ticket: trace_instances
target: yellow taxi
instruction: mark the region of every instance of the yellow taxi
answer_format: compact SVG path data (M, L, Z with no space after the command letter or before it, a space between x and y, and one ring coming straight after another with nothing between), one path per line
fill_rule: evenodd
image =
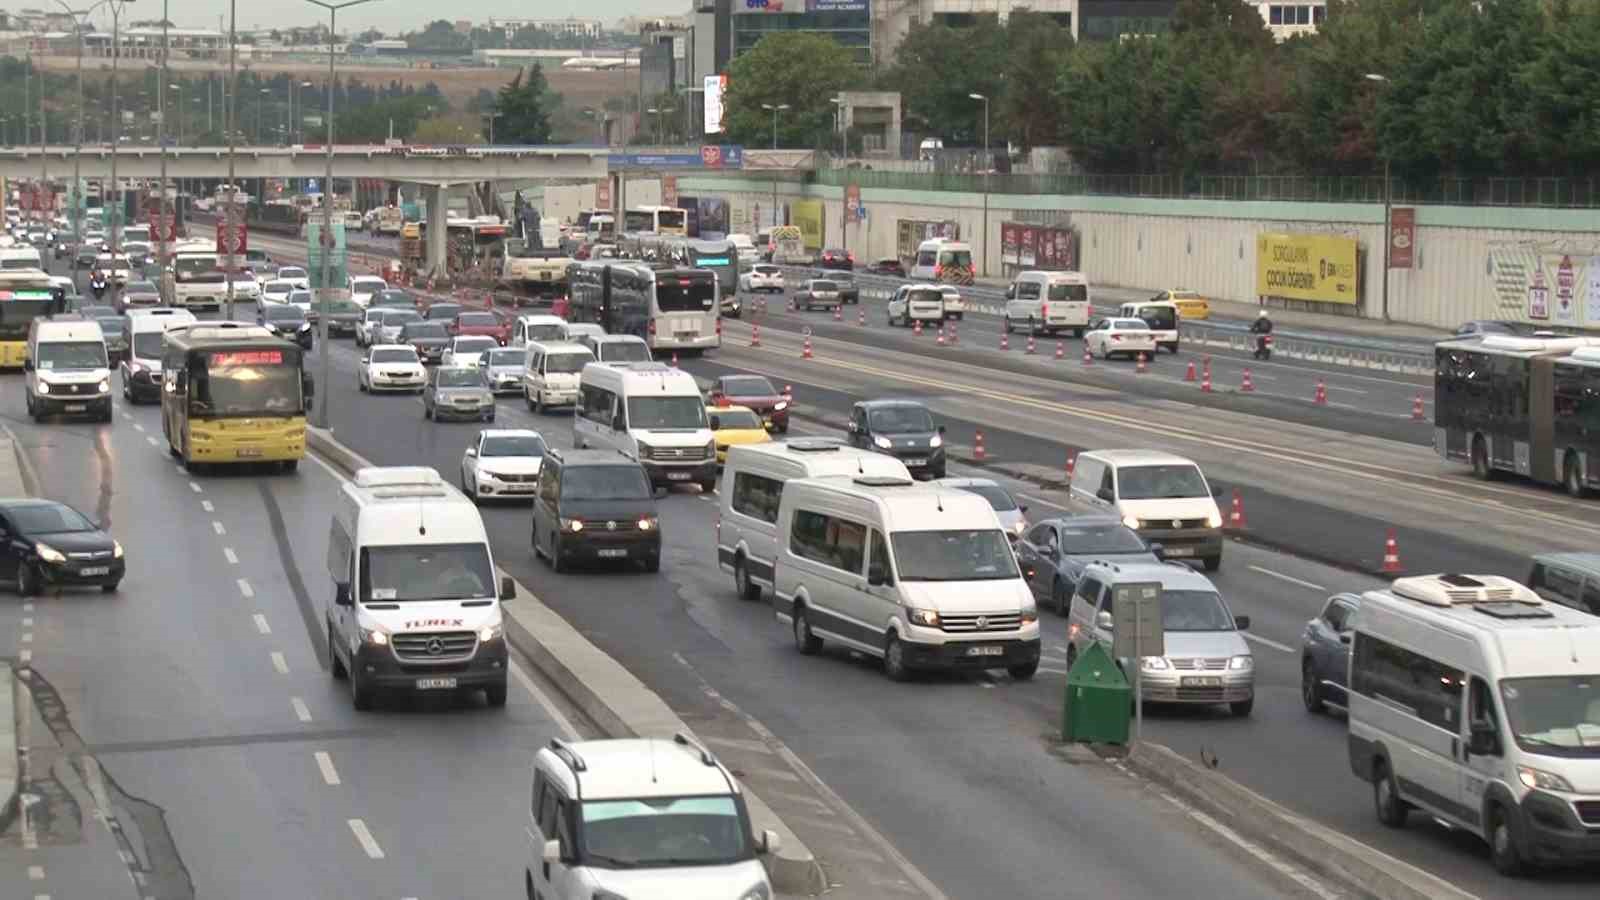
M1191 320L1199 320L1208 319L1210 313L1208 300L1198 292L1184 289L1174 289L1162 292L1151 300L1156 301L1164 301L1173 303L1182 319Z
M729 447L735 445L765 443L772 440L763 423L761 417L748 407L727 405L723 406L708 406L705 411L714 436L716 460L719 465L725 464Z

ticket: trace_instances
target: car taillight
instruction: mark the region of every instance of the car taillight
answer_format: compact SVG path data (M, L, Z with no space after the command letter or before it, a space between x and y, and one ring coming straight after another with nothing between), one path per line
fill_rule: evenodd
M941 277L943 268L942 264L937 264L934 269L934 277L937 278Z
M653 337L656 333L656 324L653 319L648 322L647 329L647 333Z
M720 339L723 333L723 327L721 318L719 317L716 321L716 326L715 330L716 336Z
M1049 309L1048 302L1044 302L1041 306L1041 317L1047 319L1049 315Z

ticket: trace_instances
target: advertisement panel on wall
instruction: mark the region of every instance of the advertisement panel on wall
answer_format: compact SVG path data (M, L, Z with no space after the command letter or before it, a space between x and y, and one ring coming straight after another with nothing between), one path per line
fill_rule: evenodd
M724 112L723 97L728 78L724 75L708 75L703 77L704 121L703 129L705 134L714 134L722 131Z
M801 14L806 12L807 0L732 0L730 14L737 15L763 14L767 15L778 14Z
M824 201L812 199L790 201L791 223L800 228L806 249L810 251L822 250L825 233Z
M1397 207L1392 209L1390 220L1390 245L1389 268L1398 269L1411 269L1414 263L1416 236L1416 228L1415 207Z
M1069 227L1044 226L1023 222L1002 222L1001 227L1001 241L1002 265L1007 275L1030 269L1073 271L1078 268L1078 251L1076 235Z
M707 239L722 239L729 233L729 206L725 199L713 197L700 197L698 201L698 213L700 236ZM681 198L680 203L686 203L688 198Z
M1264 297L1353 305L1359 302L1357 240L1353 237L1333 234L1285 233L1261 233L1257 239L1257 294Z
M1600 258L1593 247L1553 247L1530 244L1492 246L1490 253L1490 276L1496 297L1496 317L1516 321L1574 327L1600 328Z
M809 12L868 12L870 8L870 0L807 0L806 6Z

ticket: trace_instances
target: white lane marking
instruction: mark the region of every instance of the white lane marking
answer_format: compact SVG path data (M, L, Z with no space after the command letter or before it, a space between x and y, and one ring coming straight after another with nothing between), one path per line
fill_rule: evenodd
M45 871L43 866L35 865L28 866L28 876L30 880L43 880L45 876Z
M202 493L203 491L202 487L197 482L190 480L188 484L191 490L196 493Z
M1238 632L1247 640L1289 654L1293 654L1297 652L1295 648L1289 646L1281 643L1246 632Z
M147 442L153 447L159 447L159 443L157 439L153 436L148 436L147 434L146 438ZM178 470L182 471L181 466Z
M45 894L34 894L34 900L51 900L51 895Z
M132 415L128 413L124 412L121 414L121 418L126 421L132 421L133 419Z
M24 612L31 612L34 610L34 606L33 602L25 602L22 608Z
M550 699L545 693L514 660L510 665L510 671L517 680L532 696L562 731L564 737L569 740L579 739L579 734L565 714Z
M255 595L254 589L246 579L241 578L237 580L237 585L240 592L245 598L253 598Z
M226 534L226 530L223 524L218 520L212 520L212 526L215 533L220 536Z
M347 824L369 858L376 860L384 858L384 854L364 822L360 819L348 819Z
M1326 591L1326 587L1255 565L1248 565L1247 568L1261 574L1316 591Z
M28 649L23 649L19 651L19 662L25 665L31 664L32 655L32 651Z
M204 511L211 513L215 511L213 503L208 500L202 500L202 507Z
M289 671L286 659L282 652L275 651L271 653L271 659L273 666L278 673L287 675Z
M230 564L237 565L239 561L237 556L231 547L224 547L223 552L226 559Z
M140 424L135 423L133 426L134 430L141 433L145 431L145 428Z
M339 776L328 753L324 751L315 751L314 757L326 784L330 786L337 786L341 784Z
M1020 499L1059 510L1068 510L1069 508L1065 506L1036 496L1018 493L1015 496Z
M32 627L34 623L33 617L23 617L22 621L21 623L23 627Z
M32 632L27 632L22 634L21 639L21 643L32 643L34 636Z
M1065 675L1067 674L1067 670L1059 668L1044 666L1038 666L1038 671L1051 673L1054 674Z
M270 635L271 631L270 626L264 614L256 613L252 617L255 626L259 633L263 635Z
M291 697L291 704L297 718L301 722L308 722L312 721L312 716L307 705L303 699L299 697Z
M1325 386L1328 390L1337 390L1356 394L1365 395L1369 393L1368 391L1346 387L1335 384L1328 384L1324 382Z

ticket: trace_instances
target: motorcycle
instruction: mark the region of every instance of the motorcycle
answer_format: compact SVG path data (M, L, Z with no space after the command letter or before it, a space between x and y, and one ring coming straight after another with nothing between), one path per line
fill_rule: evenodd
M97 277L90 280L90 288L92 293L97 301L101 301L109 286L108 280L103 277Z
M1258 336L1257 344L1253 354L1254 358L1258 360L1270 360L1272 353L1273 336L1269 333Z

